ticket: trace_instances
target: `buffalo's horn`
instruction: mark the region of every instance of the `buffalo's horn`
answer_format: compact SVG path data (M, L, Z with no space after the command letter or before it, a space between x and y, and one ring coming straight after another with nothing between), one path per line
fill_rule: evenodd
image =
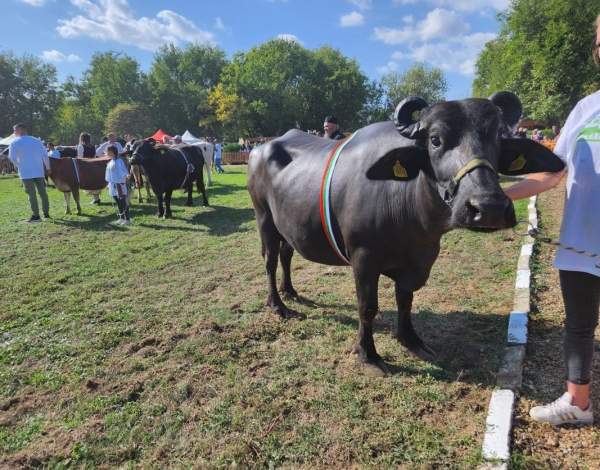
M405 137L414 139L420 128L419 121L414 119L413 114L429 106L423 98L417 97L408 97L399 103L396 108L394 114L394 122L400 134Z
M523 109L520 99L513 93L506 91L502 91L493 94L489 99L498 107L501 109L504 122L507 126L512 127L516 126L516 125L522 117Z

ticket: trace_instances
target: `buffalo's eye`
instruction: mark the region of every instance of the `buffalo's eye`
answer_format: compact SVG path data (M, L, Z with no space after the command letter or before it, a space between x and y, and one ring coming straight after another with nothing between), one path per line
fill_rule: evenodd
M438 148L441 146L441 140L439 136L435 135L434 135L430 137L431 145L432 143L433 147Z

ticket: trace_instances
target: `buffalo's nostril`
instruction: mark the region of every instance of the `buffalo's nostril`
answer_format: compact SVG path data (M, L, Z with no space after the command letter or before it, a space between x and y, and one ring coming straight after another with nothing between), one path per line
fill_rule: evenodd
M466 204L470 219L474 222L478 222L481 221L482 217L482 213L480 208L478 204L474 201L473 200L469 200Z

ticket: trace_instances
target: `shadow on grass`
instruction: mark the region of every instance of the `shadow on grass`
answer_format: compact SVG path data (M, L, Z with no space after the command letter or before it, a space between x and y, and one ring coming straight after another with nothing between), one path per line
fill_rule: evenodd
M491 388L495 387L497 372L501 363L507 337L508 315L489 314L470 311L457 311L442 313L426 310L413 313L413 323L417 332L424 342L435 351L437 357L430 363L440 369L426 372L438 379L451 382L458 381L478 384ZM358 333L358 317L340 312L356 311L356 305L338 304L326 304L314 302L304 299L303 304L311 306L319 306L337 311L337 313L325 316L327 320L355 328ZM380 334L391 334L391 328L397 315L397 311L383 311L375 318L374 331ZM389 358L384 358L393 374L423 375L423 368L404 364L400 365L389 362ZM399 350L409 353L399 342ZM375 341L377 346L377 335Z

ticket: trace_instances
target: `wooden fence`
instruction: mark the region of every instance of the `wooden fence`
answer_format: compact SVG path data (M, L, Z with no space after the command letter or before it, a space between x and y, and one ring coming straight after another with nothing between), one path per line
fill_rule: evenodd
M222 164L247 164L249 158L250 152L222 152Z

